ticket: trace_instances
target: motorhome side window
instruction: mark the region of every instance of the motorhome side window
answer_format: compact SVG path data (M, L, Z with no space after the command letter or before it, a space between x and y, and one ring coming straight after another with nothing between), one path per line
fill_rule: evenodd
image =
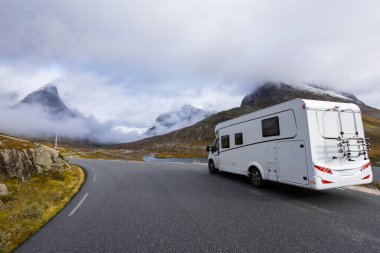
M229 135L225 135L221 137L221 140L222 148L229 148L230 146L230 144Z
M269 118L262 120L262 136L265 137L276 136L280 135L279 121L279 117L277 116L275 117Z
M236 133L235 136L235 145L242 145L243 143L243 134L241 133Z

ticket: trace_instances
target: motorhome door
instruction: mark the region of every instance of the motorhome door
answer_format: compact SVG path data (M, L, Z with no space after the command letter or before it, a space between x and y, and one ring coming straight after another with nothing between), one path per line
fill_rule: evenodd
M293 183L304 184L308 184L308 174L304 141L283 141L277 143L278 155L277 157L279 169L278 174L278 181L284 181Z

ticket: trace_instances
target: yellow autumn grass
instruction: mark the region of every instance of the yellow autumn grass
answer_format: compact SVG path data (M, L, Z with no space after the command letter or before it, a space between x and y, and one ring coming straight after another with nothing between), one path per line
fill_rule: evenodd
M10 252L36 232L46 223L58 213L68 202L75 193L77 193L84 181L85 175L82 169L77 166L71 165L71 168L67 167L63 170L55 170L45 171L25 181L18 179L0 179L8 188L10 195L1 197L0 196L3 206L0 210L0 252Z

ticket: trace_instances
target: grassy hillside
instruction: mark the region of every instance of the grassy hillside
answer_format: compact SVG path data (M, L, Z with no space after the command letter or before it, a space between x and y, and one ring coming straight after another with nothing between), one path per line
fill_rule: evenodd
M377 164L378 168L380 165L380 110L369 112L364 112L363 115L363 122L365 130L366 137L370 137L371 149L373 149L369 152L372 162Z
M19 150L31 148L35 148L36 146L33 142L15 137L10 136L2 134L0 134L0 151L4 149L15 149Z

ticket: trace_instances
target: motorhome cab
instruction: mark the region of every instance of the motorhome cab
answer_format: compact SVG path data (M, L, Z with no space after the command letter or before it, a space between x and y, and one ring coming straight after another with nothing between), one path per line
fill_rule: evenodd
M225 171L248 176L253 185L260 186L266 181L274 181L319 190L345 186L371 183L373 178L370 161L368 157L368 144L364 134L360 109L357 105L349 103L341 103L299 99L295 99L270 107L218 124L215 129L216 139L212 146L207 147L210 172Z

